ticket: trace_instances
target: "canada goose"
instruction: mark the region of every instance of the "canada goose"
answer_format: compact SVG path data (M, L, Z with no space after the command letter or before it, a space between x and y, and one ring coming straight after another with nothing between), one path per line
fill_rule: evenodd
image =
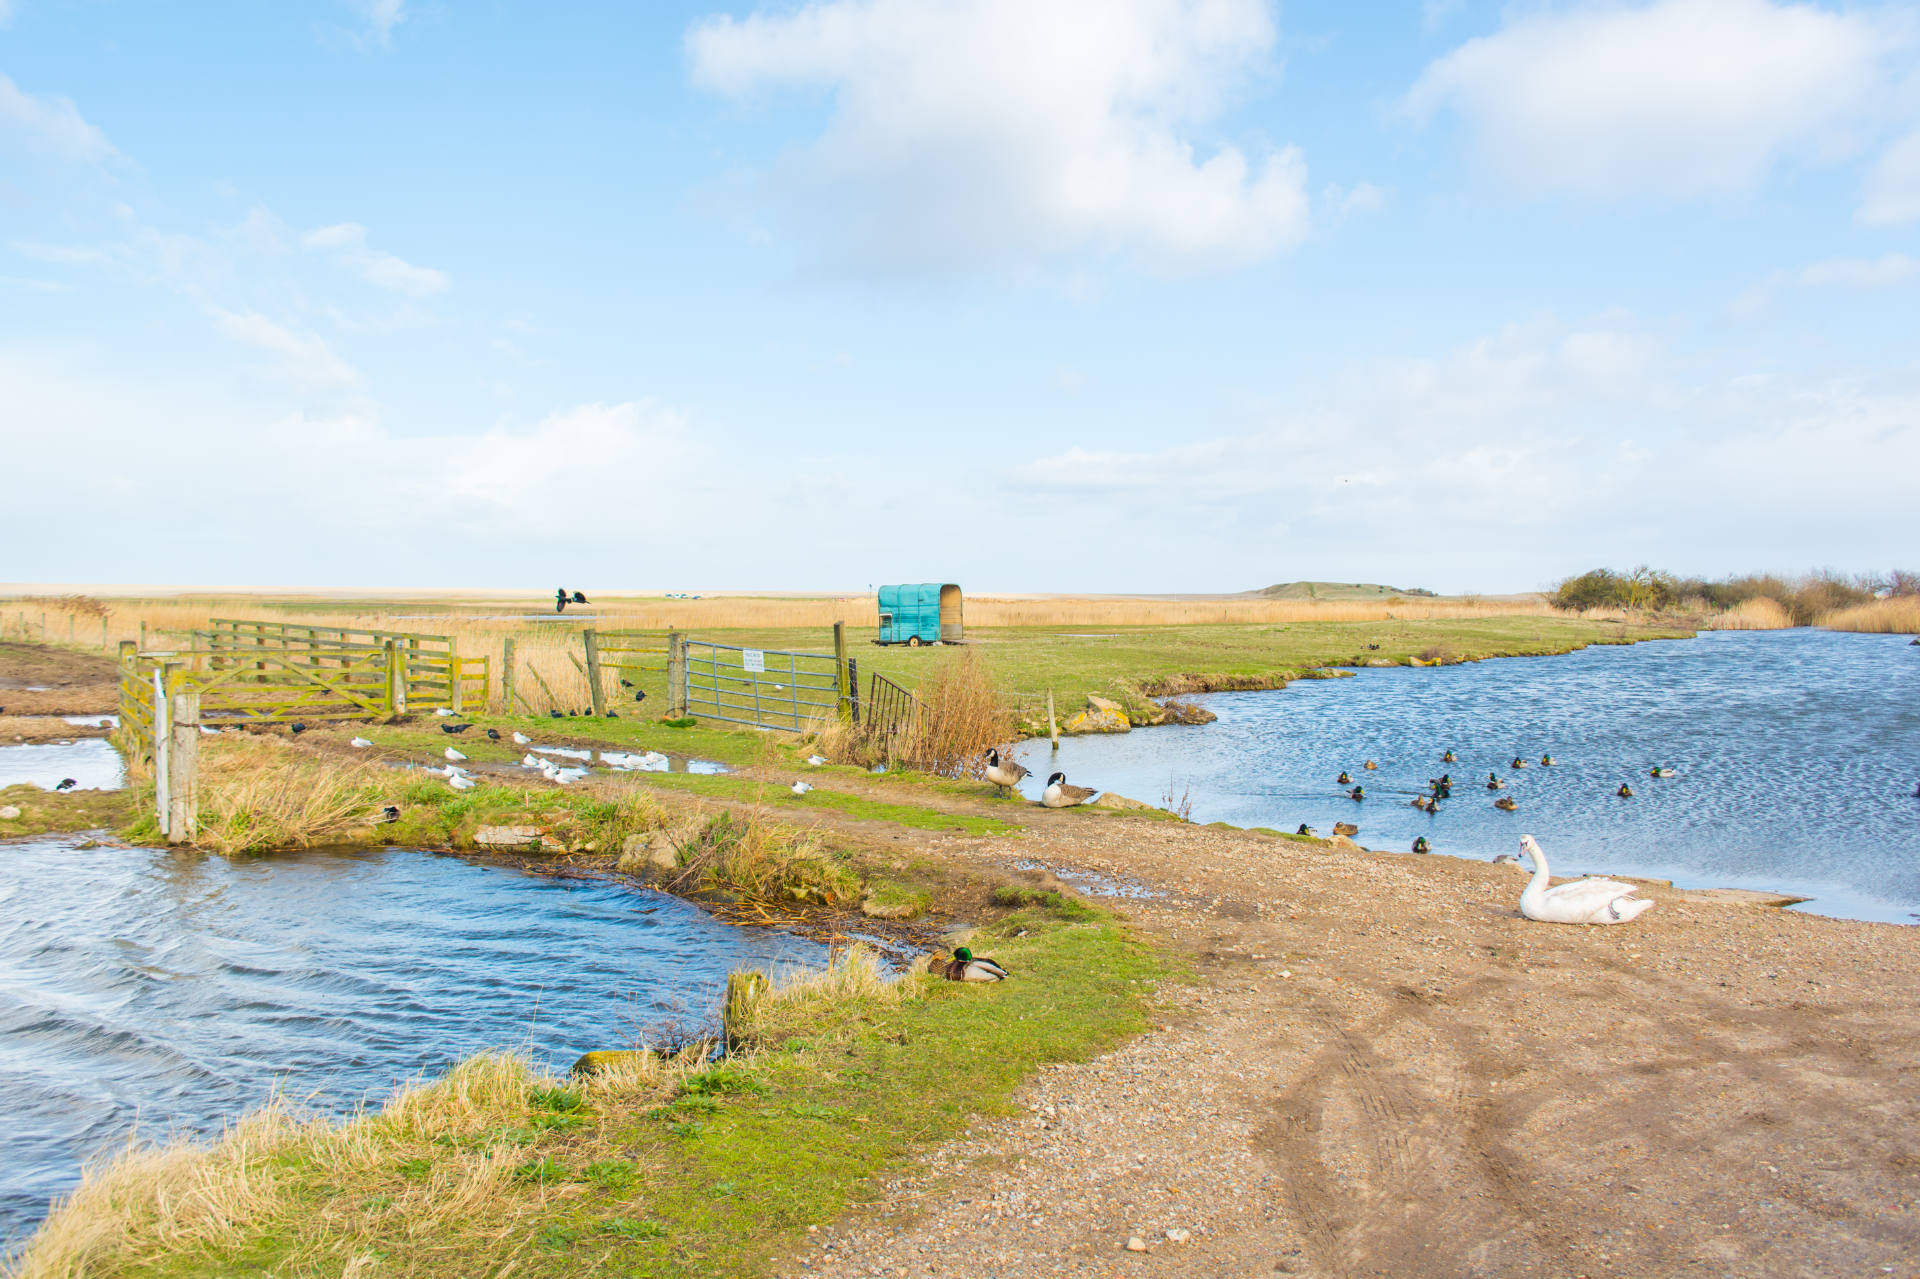
M443 752L445 758L449 761L457 762L466 760L469 757L449 745Z
M1000 788L1003 793L1017 786L1020 781L1030 775L1030 771L1018 762L1011 760L1003 761L997 749L990 749L987 753L985 775L986 780Z
M814 789L812 785L804 781L796 781L791 788L792 792L797 796L803 796Z
M1365 797L1364 787L1356 784L1349 793L1349 798L1357 802L1364 801Z
M1006 969L990 958L974 956L967 946L959 946L954 949L954 958L941 971L948 981L995 982L1006 979L1009 975Z
M1486 788L1490 790L1497 790L1505 788L1505 783L1498 778L1496 774L1490 772L1486 784Z
M1670 767L1666 767L1655 765L1650 770L1650 776L1656 778L1671 778L1677 776L1676 770Z
M1449 749L1443 753L1442 762L1445 763L1457 762L1457 756L1453 750Z
M364 749L372 746L373 744L370 740L356 736L350 740L350 746L357 749Z
M1064 772L1055 772L1049 776L1040 802L1044 806L1052 808L1063 808L1081 805L1089 801L1099 793L1096 789L1067 785Z
M1517 801L1510 797L1502 796L1494 801L1494 806L1504 811L1514 811L1518 808Z
M1343 770L1336 779L1336 785L1346 786L1352 784L1352 779L1349 773Z
M1616 795L1623 798L1630 798L1634 796L1634 793L1628 784L1623 783L1617 790Z
M1333 829L1336 835L1347 836L1352 836L1358 834L1358 828L1357 824L1336 822Z
M1370 771L1377 771L1379 766L1376 761L1369 759L1363 763L1363 769Z
M1412 846L1412 852L1419 854L1430 853L1430 846L1428 840L1423 836L1416 838Z
M1510 763L1510 768L1514 770L1523 769L1528 767L1528 761L1521 757L1515 756Z

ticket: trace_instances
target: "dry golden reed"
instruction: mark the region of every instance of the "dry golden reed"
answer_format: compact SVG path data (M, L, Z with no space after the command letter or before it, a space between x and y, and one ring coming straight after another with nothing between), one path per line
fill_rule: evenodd
M1834 611L1820 618L1817 623L1821 628L1837 631L1886 634L1906 633L1920 635L1920 596L1897 596Z
M225 855L312 846L340 836L350 827L368 820L370 799L383 776L372 766L319 755L269 737L224 734L202 741L197 845Z
M1746 600L1709 619L1710 628L1717 630L1746 630L1751 631L1784 629L1792 627L1794 623L1789 610L1779 602L1769 597L1761 596Z

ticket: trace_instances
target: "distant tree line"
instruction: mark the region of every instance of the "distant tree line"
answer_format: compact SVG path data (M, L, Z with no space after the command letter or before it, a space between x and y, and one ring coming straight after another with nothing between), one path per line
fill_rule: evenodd
M1825 613L1883 598L1920 596L1920 571L1896 570L1886 575L1847 575L1827 569L1792 578L1769 574L1749 574L1714 580L1678 576L1643 565L1625 572L1602 568L1564 579L1549 593L1549 601L1559 608L1576 611L1600 608L1623 608L1656 611L1681 609L1725 610L1755 598L1770 598L1786 608L1796 624L1809 625Z

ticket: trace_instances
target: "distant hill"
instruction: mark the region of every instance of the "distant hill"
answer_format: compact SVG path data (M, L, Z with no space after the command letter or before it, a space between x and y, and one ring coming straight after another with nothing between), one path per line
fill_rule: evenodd
M1394 596L1417 597L1435 597L1435 592L1419 588L1397 588L1381 584L1314 581L1297 581L1273 585L1247 594L1263 598L1339 601L1380 599Z

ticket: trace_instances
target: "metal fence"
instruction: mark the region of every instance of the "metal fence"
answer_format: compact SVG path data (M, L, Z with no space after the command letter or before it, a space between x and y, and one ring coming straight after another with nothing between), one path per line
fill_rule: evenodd
M811 720L838 715L843 693L841 663L833 654L754 649L688 638L681 641L681 685L677 705L689 716L799 731Z
M913 731L922 707L913 693L878 672L871 674L866 704L860 709L857 721L871 733L892 736Z

